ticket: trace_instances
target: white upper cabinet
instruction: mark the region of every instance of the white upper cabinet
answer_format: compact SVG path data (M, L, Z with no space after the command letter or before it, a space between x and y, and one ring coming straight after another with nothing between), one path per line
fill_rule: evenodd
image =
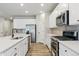
M26 28L26 24L35 24L35 19L14 19L13 22L13 28L21 29L25 29Z
M49 18L49 28L53 28L57 27L56 24L56 17L61 14L65 12L67 10L69 10L69 25L75 25L79 24L79 12L78 14L79 10L79 7L78 9L79 3L60 3L60 5L59 3L51 14Z
M53 28L56 27L56 12L54 11L49 17L49 28Z
M67 10L69 10L69 25L75 25L79 24L79 6L78 8L79 4L79 3L67 3L69 4L65 3L61 3L57 6L59 9L58 13L59 12L58 14L60 14L66 11Z
M79 24L79 3L69 3L69 24L71 25L75 25Z
M68 10L68 4L66 3L60 3L60 5L59 3L57 7L58 9L58 15L62 14L63 13L67 10Z

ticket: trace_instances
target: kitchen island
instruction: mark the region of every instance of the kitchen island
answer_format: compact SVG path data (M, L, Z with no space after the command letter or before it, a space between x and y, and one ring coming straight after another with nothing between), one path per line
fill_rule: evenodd
M11 38L11 36L1 37L0 38L0 56L25 56L26 52L27 54L28 48L28 38L30 35L29 34L27 35L21 36L24 38L16 39Z

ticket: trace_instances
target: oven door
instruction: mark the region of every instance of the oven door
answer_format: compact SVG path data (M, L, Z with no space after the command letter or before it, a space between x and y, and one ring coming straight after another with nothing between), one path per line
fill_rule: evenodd
M54 40L52 40L51 43L51 47L52 55L54 56L58 56L59 54L59 42Z

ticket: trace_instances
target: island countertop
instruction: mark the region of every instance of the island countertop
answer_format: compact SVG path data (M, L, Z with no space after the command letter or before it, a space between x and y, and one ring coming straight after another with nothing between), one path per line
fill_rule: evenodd
M31 35L26 35L24 36L23 37L23 38L16 40L11 38L11 36L1 37L0 38L0 53L2 53L9 49L13 46L20 42L20 41L25 40L23 39L27 37Z

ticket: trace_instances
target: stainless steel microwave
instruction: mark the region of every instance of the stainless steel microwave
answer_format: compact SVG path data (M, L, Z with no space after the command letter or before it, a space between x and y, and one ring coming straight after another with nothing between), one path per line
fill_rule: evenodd
M59 26L65 25L69 25L69 10L66 10L65 12L60 15L56 17L56 25Z

